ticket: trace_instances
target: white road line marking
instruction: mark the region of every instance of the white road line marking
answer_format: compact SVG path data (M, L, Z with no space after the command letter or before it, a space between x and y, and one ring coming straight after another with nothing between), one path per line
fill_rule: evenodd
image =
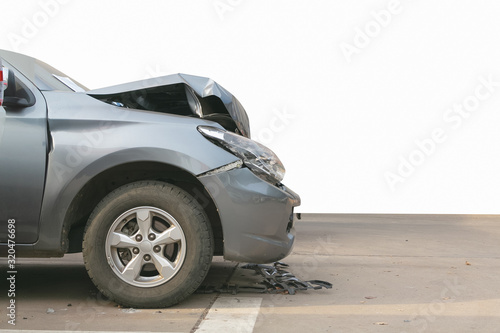
M216 332L228 332L251 333L253 330L260 308L262 302L262 298L254 297L219 297L212 306L207 315L201 323L196 331L198 333L207 332L205 333Z

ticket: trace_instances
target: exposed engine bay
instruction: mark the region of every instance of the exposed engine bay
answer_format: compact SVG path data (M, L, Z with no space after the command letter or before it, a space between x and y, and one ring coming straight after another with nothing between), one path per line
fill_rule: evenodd
M177 74L155 79L154 83L147 80L87 92L87 94L99 100L116 106L149 111L173 114L182 116L197 117L216 122L228 131L240 134L246 137L250 137L249 121L245 111L237 99L211 79L181 74Z

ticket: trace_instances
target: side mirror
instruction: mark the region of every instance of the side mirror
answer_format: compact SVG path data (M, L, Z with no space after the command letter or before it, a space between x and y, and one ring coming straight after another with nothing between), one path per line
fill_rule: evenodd
M33 106L35 103L35 97L31 91L21 82L17 80L15 75L12 70L5 67L0 67L2 75L2 88L1 86L2 101L1 106L13 108L23 108Z
M4 97L2 106L8 107L19 108L29 107L33 105L34 105L34 103L30 103L27 99L23 98L15 97Z

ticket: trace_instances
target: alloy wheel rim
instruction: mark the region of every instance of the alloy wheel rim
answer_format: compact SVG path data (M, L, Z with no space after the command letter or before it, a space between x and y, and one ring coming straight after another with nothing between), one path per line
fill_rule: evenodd
M186 241L184 233L180 225L174 217L160 209L148 206L141 206L129 210L120 215L113 223L108 232L105 243L107 262L117 276L122 280L129 284L140 287L154 287L162 284L170 280L178 273L184 262L186 251Z

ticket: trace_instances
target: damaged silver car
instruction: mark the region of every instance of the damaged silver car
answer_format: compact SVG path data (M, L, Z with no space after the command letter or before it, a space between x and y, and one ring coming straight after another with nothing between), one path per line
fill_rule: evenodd
M172 75L90 91L76 81L37 59L7 51L0 51L2 92L0 111L0 248L3 257L15 245L16 257L60 257L68 253L82 252L90 278L103 294L122 305L137 307L166 307L182 301L197 289L207 274L214 255L238 262L267 263L282 259L290 253L294 240L293 209L300 204L300 197L281 183L286 171L278 157L268 148L250 139L249 121L245 110L235 97L211 79L183 74Z

